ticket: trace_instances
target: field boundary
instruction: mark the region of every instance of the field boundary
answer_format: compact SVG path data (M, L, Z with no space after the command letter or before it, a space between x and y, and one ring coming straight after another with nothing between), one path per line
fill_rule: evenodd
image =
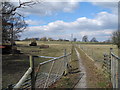
M80 46L79 47L82 51L91 61L95 62L95 60L88 55Z
M60 79L63 74L64 72L64 74L67 73L67 66L71 58L71 53L67 54L66 55L66 50L65 48L64 55L59 57L54 57L53 59L40 63L39 64L37 68L38 69L35 69L34 64L34 57L38 57L38 58L42 56L30 56L30 66L29 68L23 76L19 81L17 84L13 85L10 87L8 88L12 88L14 89L18 88L22 89L20 88L24 89L31 88L31 90L33 90L33 88L47 88L58 80ZM45 70L43 71L41 71L43 67L43 69L46 67L47 69L46 68L46 72ZM61 65L59 66L58 67L58 62ZM57 70L54 69L57 67ZM47 67L49 67L48 69Z
M96 67L100 70L101 69L104 74L108 79L109 77L110 82L112 83L112 87L115 88L120 88L120 69L119 71L120 67L119 69L120 65L120 57L119 57L113 53L112 48L110 48L110 54L109 55L105 54L104 55L104 59L102 60L103 62L102 68L100 68L95 64ZM84 50L80 48L80 45L79 47L84 54L92 61L95 62L95 60L90 57Z

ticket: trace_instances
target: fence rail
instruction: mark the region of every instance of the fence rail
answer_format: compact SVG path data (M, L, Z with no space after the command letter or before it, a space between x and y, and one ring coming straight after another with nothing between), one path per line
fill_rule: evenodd
M65 48L64 54L63 56L57 57L53 57L53 59L40 63L39 64L37 68L38 69L35 69L34 64L34 59L37 57L38 58L42 56L30 56L30 66L29 68L23 76L19 81L18 83L14 85L13 89L19 88L24 89L31 88L33 90L36 88L47 88L55 82L60 79L62 75L66 72L67 74L67 65L69 64L71 57L71 53L67 54L66 55L66 50ZM48 56L47 58L49 58Z
M111 47L110 50L110 54L104 54L104 60L102 57L101 59L97 57L97 54L100 54L98 53L94 50L93 49L93 48L86 47L82 45L79 45L80 48L84 51L85 51L85 52L91 59L92 60L96 62L100 62L103 70L104 75L108 78L110 79L108 80L112 83L112 87L115 88L120 88L120 57L119 57L113 53L113 49ZM102 55L101 53L101 55L100 58ZM101 63L102 62L104 63Z
M120 86L120 84L119 77L120 79L119 71L120 73L120 68L117 66L119 66L120 58L112 52L112 48L111 50L111 54L110 52L111 58L111 80L113 88L120 88L119 84Z
M120 57L119 57L113 53L111 51L111 55L117 59L120 60Z
M108 76L112 84L112 87L115 88L120 88L120 80L119 82L120 76L120 71L119 64L120 66L119 62L120 64L120 58L116 55L113 53L112 48L110 50L110 55L105 54L104 57L103 65L103 69L106 76L107 75Z

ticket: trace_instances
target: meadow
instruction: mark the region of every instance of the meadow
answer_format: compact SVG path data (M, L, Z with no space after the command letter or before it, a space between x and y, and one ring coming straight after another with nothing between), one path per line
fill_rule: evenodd
M27 70L29 67L29 55L38 56L44 56L57 57L62 56L64 55L64 51L66 48L66 52L69 53L71 52L71 44L68 43L70 42L55 42L57 43L51 42L39 42L38 40L38 46L29 46L30 42L31 41L18 41L20 42L16 42L17 46L17 49L20 50L21 54L17 54L11 55L12 54L7 55L7 54L2 56L3 61L2 63L3 73L2 78L3 78L2 82L3 84L3 88L5 88L9 85L12 84L16 84L24 74ZM38 65L38 64L47 60L49 60L52 58L36 58L34 59L35 67L39 66ZM49 45L49 48L40 48L39 45L44 45L42 44L47 45ZM74 65L74 62L73 63ZM75 66L76 68L76 65Z
M17 49L23 54L18 54L10 55L12 54L2 56L3 60L2 64L3 72L3 79L2 84L3 82L3 88L6 88L9 84L13 84L17 83L24 74L29 67L29 55L38 56L45 56L56 57L63 56L64 54L64 50L66 49L68 54L69 52L70 54L72 46L71 42L59 41L37 41L38 46L30 46L28 45L32 42L30 41L16 41L17 47ZM113 48L115 54L117 54L117 47L115 45L109 44L84 44L79 42L75 42L74 44L83 49L85 53L86 53L94 60L100 64L103 59L103 54L107 53L108 55L110 51L110 48ZM74 86L74 84L78 81L79 77L79 73L75 73L77 74L70 74L65 77L61 77L63 78L52 87L61 87L65 88L66 87L70 88ZM78 62L76 54L76 53L73 49L72 59L71 63L70 63L73 68L74 69L78 68ZM38 64L47 60L50 60L50 58L35 58L35 66L36 68ZM49 45L49 48L40 48L40 45Z
M110 48L112 48L112 52L116 55L118 55L118 50L116 45L110 44L79 44L78 47L82 49L94 62L95 60L95 62L101 69L102 63L103 65L104 56L105 54L109 55L110 53Z

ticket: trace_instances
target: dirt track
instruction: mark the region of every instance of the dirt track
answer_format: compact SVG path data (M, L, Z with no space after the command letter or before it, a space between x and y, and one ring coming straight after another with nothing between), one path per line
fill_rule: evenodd
M86 70L84 66L80 57L80 55L77 49L75 48L76 53L79 61L79 64L80 68L79 66L81 73L82 74L84 75L82 77L76 86L74 87L77 88L87 88L86 75Z
M75 88L109 88L108 83L106 79L103 75L97 68L94 63L95 62L87 58L87 56L79 49L81 48L77 48L76 51L79 61L79 62L81 73L84 73L83 77L82 77L78 83Z

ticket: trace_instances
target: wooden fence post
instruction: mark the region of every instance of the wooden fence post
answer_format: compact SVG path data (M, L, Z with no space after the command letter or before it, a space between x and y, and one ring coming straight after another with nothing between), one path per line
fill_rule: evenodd
M111 52L112 54L112 48L110 48L110 53L111 65L111 76L112 88L113 86L113 62Z
M32 70L31 77L31 90L35 90L35 77L34 64L34 58L31 54L29 58L30 58L30 66Z
M109 62L109 78L111 82L111 56L109 54L108 58Z
M120 88L120 60L118 60L118 88ZM118 48L118 56L120 59L120 48Z
M68 73L67 66L68 62L67 64L66 52L66 49L64 49L64 62L65 68L64 75L67 75Z

